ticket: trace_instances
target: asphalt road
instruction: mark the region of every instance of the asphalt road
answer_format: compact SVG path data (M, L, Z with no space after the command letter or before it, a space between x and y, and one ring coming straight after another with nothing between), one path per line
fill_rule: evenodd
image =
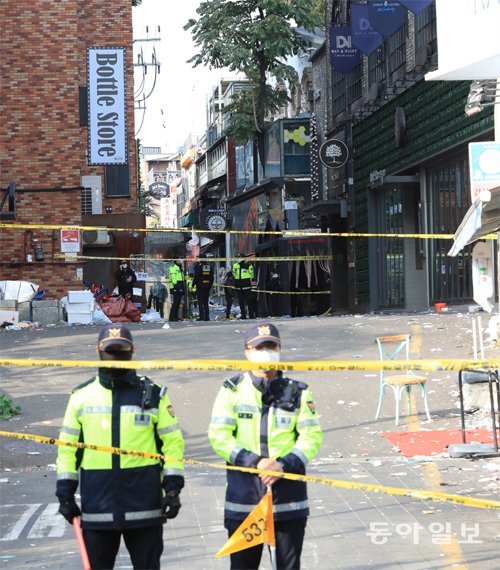
M310 514L301 567L314 570L382 568L465 568L490 570L499 567L500 521L499 512L448 503L434 503L402 497L310 484ZM352 372L298 372L289 375L310 384L325 433L323 448L308 470L309 474L340 480L412 488L427 488L452 493L499 499L499 481L491 467L495 462L445 458L407 459L380 434L386 431L429 430L459 427L455 372L429 373L429 401L432 423L421 412L395 427L393 394L385 395L381 419L374 420L378 391L378 373L371 371ZM56 513L54 462L57 450L51 446L0 437L0 562L4 568L71 569L81 567L72 528ZM456 311L446 314L355 316L274 320L280 330L283 343L283 360L348 359L377 359L375 337L383 334L420 333L420 358L472 356L469 316ZM223 470L188 466L181 514L166 525L163 567L194 569L228 568L228 559L214 560L214 554L227 539L222 524L225 479ZM1 430L57 437L70 389L93 376L90 369L36 367L32 368L1 367L0 393L5 393L23 408L20 416L0 423ZM176 323L166 330L159 324L131 324L136 346L136 359L195 358L242 359L244 322L232 322ZM213 400L226 374L219 372L150 371L148 375L167 386L186 438L186 456L201 461L218 461L208 443L206 432ZM96 359L95 345L98 329L90 325L0 332L2 357L56 359ZM125 550L121 550L116 568L132 568ZM422 401L416 395L417 410L423 412ZM270 568L266 560L261 568Z

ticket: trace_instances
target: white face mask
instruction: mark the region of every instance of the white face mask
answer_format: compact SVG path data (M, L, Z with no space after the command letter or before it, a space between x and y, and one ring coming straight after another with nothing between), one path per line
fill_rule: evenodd
M281 353L276 350L263 349L259 350L247 350L246 355L247 359L251 362L258 363L266 363L279 362Z
M127 265L125 264L123 264L119 267L123 270L125 270L127 267Z

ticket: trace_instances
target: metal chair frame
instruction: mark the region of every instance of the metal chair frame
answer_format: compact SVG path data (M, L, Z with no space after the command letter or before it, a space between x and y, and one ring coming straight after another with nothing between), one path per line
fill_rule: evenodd
M421 390L426 415L428 420L431 421L428 405L426 384L427 378L423 376L417 376L413 371L409 370L401 374L392 375L388 375L386 371L380 369L379 400L375 419L379 418L383 398L387 385L392 388L395 398L396 409L395 410L395 425L399 425L400 405L402 394L406 391L408 404L408 415L411 415L411 389L413 385L419 385ZM407 334L402 335L384 336L375 338L378 347L380 360L397 360L403 351L405 359L409 361L410 355L410 340L411 336ZM398 343L396 348L391 352L384 346L389 343Z

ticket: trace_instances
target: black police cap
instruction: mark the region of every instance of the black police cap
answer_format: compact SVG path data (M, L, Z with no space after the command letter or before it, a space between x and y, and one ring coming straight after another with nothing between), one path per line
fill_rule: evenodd
M245 332L244 339L246 346L251 346L255 348L265 342L272 342L281 346L280 334L276 326L270 323L261 323L250 326Z
M133 346L133 341L131 332L127 327L120 323L108 325L100 331L97 344L98 350L105 351L113 346L120 347L121 349L132 350Z

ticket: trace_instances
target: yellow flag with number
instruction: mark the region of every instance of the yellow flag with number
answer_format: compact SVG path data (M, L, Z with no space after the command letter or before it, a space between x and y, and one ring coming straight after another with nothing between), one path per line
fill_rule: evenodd
M266 494L250 513L238 528L223 546L215 556L217 558L255 546L260 544L265 543L275 546L275 541L274 522L272 504L272 491L269 489Z

